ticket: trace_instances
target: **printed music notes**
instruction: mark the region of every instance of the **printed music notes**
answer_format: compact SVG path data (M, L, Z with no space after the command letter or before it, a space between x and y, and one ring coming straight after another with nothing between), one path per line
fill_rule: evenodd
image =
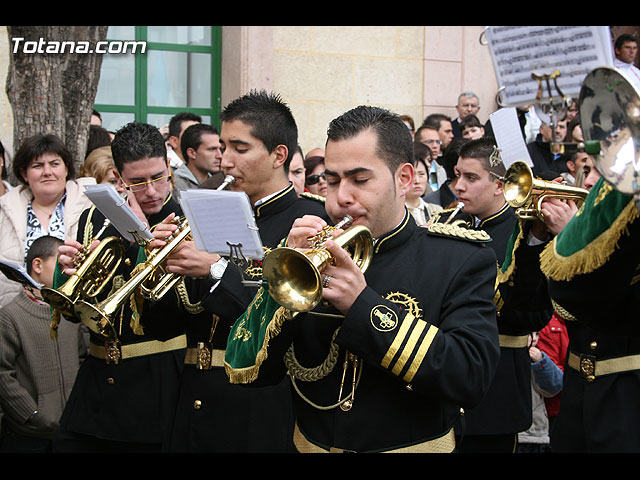
M603 66L613 66L613 55L609 31L607 26L491 26L486 29L485 34L493 61L501 94L501 106L517 106L535 103L539 90L539 83L533 78L532 73L538 76L551 75L558 69L557 85L566 96L577 96L585 76L595 68Z

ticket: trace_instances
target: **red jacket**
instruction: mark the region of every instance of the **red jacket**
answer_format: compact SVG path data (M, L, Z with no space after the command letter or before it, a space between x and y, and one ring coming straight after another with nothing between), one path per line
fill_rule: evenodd
M537 347L548 355L550 359L554 361L558 367L564 371L565 361L569 343L569 339L565 324L565 320L559 316L555 311L549 323L540 331ZM561 393L558 393L555 397L545 398L545 403L549 417L553 417L557 415L559 410Z

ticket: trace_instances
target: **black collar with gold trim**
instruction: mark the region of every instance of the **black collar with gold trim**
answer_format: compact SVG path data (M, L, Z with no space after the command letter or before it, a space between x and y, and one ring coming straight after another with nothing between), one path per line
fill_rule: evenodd
M476 228L479 229L483 229L489 226L500 223L510 218L511 216L507 214L513 211L511 206L506 202L497 212L484 219L480 221Z
M281 211L296 202L299 198L292 184L290 182L289 186L276 194L263 203L255 207L254 210L256 218L267 216Z
M375 241L374 253L386 251L394 248L405 243L414 233L418 227L406 207L405 208L405 214L401 223L396 227L390 231L379 237Z

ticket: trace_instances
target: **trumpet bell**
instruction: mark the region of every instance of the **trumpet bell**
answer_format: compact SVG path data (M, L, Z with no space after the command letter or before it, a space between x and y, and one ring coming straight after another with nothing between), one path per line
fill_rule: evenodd
M321 275L316 264L315 266L312 258L295 249L287 247L277 248L265 258L263 269L263 276L268 279L269 290L275 301L289 310L299 312L308 311L314 308L321 300L322 290L318 287L321 283Z
M640 172L640 94L637 88L615 69L608 67L600 67L593 70L586 76L581 88L579 99L580 124L584 135L585 142L600 142L599 154L594 154L594 163L604 179L620 192L628 194L635 194L640 192L639 178Z
M268 253L263 264L263 277L267 282L269 292L276 302L287 309L294 312L306 312L312 310L321 301L323 288L321 274L324 269L334 261L333 257L323 244L305 252L289 247L279 247ZM332 239L349 252L353 261L363 273L368 269L373 253L373 237L370 230L366 226L358 225L349 228Z
M529 165L521 161L516 161L509 168L504 176L503 195L507 203L516 210L516 214L520 219L529 220L540 219L544 221L542 210L542 203L545 198L557 198L563 200L572 200L579 204L583 202L588 194L588 190L577 187L569 186L554 182L545 181L535 177Z
M504 189L504 196L506 201L512 206L517 208L524 206L527 202L530 196L534 186L534 177L531 168L524 162L517 161L513 163L505 174Z
M72 319L75 315L75 306L80 299L94 297L100 294L112 279L124 257L124 248L121 241L115 237L108 237L102 240L64 284L57 288L43 288L40 293L47 303L66 317Z

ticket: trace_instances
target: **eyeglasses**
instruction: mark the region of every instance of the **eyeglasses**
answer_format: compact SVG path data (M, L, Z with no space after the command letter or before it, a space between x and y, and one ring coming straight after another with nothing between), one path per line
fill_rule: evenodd
M125 187L126 188L133 192L138 192L143 191L147 189L150 184L155 188L159 187L167 183L171 177L171 174L164 176L158 178L143 182L136 183L129 185L126 184L122 178L121 180Z
M461 104L458 105L465 108L478 108L479 106L478 104L466 103L463 103Z
M306 177L305 182L308 185L313 185L317 184L320 180L321 178L325 180L326 180L325 172L323 172L319 174L310 175Z

